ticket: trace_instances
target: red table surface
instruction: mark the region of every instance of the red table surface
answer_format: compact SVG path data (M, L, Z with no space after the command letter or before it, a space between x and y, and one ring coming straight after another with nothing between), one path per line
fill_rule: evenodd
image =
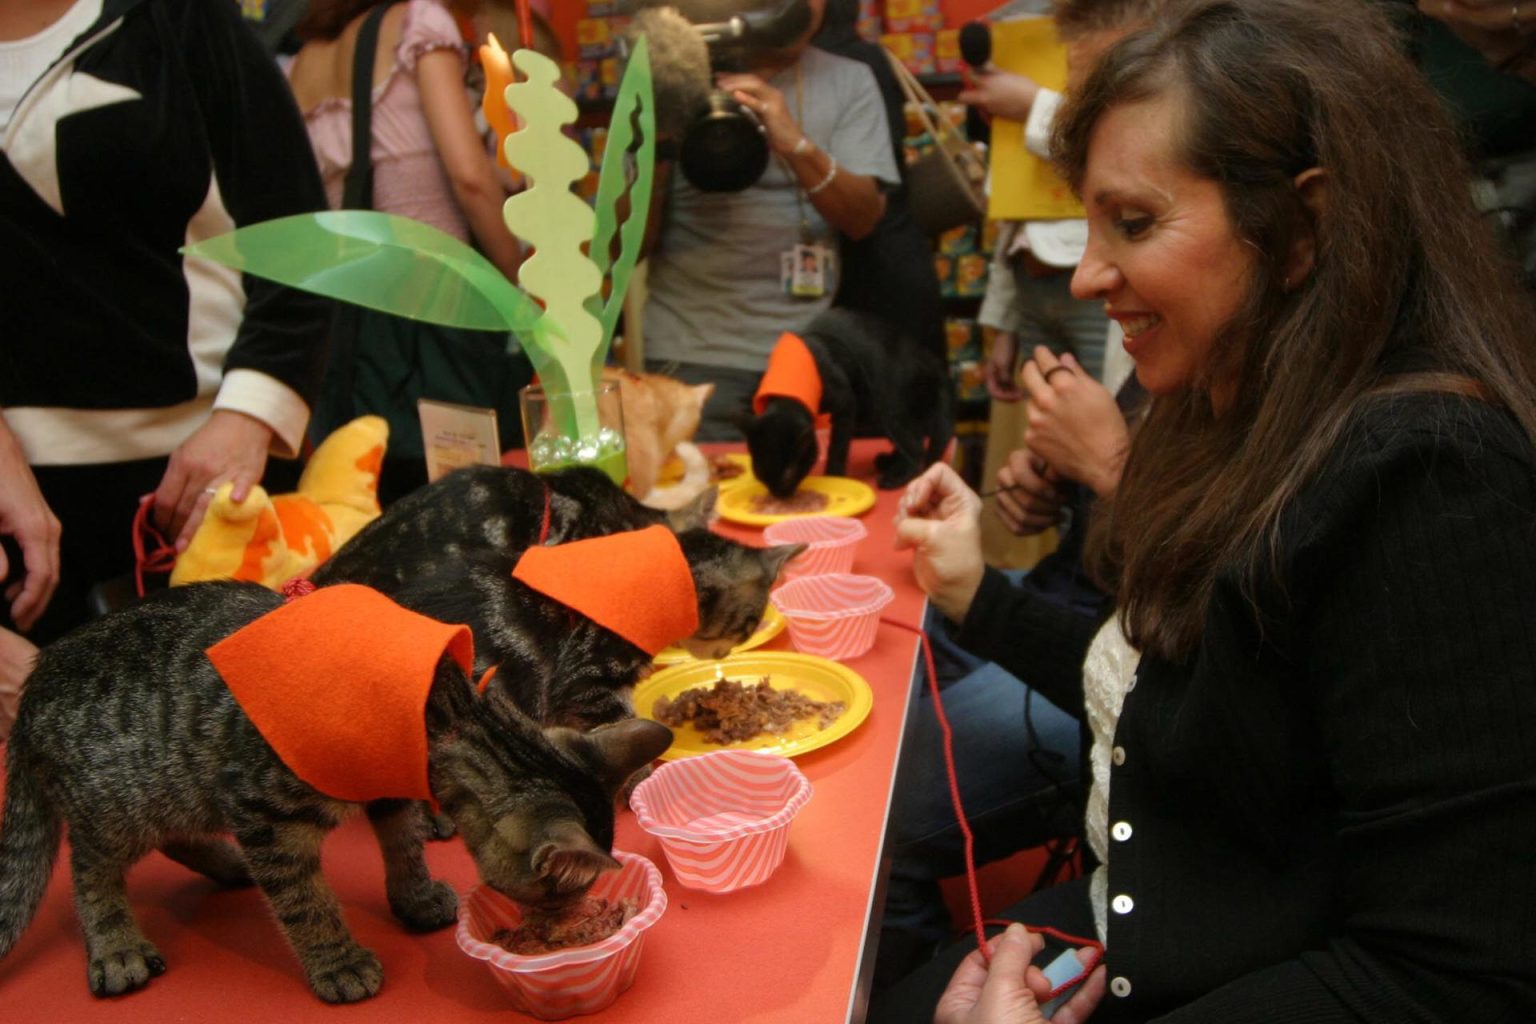
M867 928L883 887L882 853L884 822L908 705L917 640L914 633L883 623L873 651L845 663L870 683L875 705L866 722L846 738L796 759L814 786L814 796L792 825L787 859L773 876L759 887L718 896L680 886L656 840L639 829L630 811L620 811L616 847L649 857L661 870L670 905L661 920L647 933L636 983L608 1009L581 1021L813 1024L863 1018L860 978L868 978ZM359 815L328 838L323 864L353 933L382 960L386 979L378 996L355 1005L332 1007L314 997L257 890L227 891L154 853L134 867L129 877L129 894L141 926L168 962L168 972L129 996L99 1001L88 993L82 940L73 910L65 849L36 919L0 967L0 1019L17 1024L44 1022L452 1021L457 1022L521 1020L486 966L459 951L451 928L423 936L408 934L391 916L384 896L381 861L370 831ZM870 532L859 548L853 570L885 579L897 594L884 616L917 625L925 602L911 578L909 554L894 551L892 522L899 491L881 492L876 507L861 518ZM432 843L427 855L434 874L465 894L478 878L460 842ZM885 445L864 440L856 443L849 475L870 481L872 456ZM721 531L757 543L761 531L722 523ZM763 648L791 650L785 633Z

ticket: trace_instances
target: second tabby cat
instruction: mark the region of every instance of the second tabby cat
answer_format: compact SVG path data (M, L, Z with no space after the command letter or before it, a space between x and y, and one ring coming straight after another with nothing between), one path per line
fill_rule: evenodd
M498 667L490 685L507 694L527 714L543 724L587 728L632 717L631 690L651 666L652 654L511 576L517 558L483 550L440 566L400 587L391 596L403 606L444 622L468 623L476 640L476 676L493 666ZM676 640L697 657L719 659L758 630L769 595L784 564L804 550L803 543L757 549L697 527L676 535L692 576L698 604L698 628L692 636ZM644 580L633 579L611 583L626 588L625 602L643 602L651 598Z
M89 987L99 997L133 991L167 969L165 960L136 923L125 892L124 873L136 861L157 846L173 858L226 884L259 884L317 996L329 1002L352 1002L376 994L382 982L382 965L350 933L321 871L321 841L357 805L325 795L302 780L272 751L204 650L279 606L283 598L254 584L200 583L170 590L87 625L44 649L26 687L9 744L4 814L0 827L0 958L10 951L41 903L66 824L69 832L75 903L85 937ZM600 872L619 867L611 856L614 798L624 780L670 745L670 729L635 719L586 733L538 727L504 700L481 700L452 657L439 662L426 703L427 779L431 793L456 825L484 881L532 909L554 912L582 897ZM423 831L416 800L389 798L365 804L384 856L389 906L413 930L441 929L455 921L457 899L450 885L430 879L422 854Z

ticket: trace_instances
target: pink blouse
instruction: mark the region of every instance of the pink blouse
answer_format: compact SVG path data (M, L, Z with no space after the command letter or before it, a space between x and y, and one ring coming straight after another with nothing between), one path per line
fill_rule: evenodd
M408 0L400 41L387 77L373 89L371 156L374 165L373 208L422 221L468 243L469 227L455 200L428 126L415 76L417 62L423 54L440 49L452 50L464 63L467 52L454 19L438 0ZM345 174L352 164L351 99L329 98L304 114L307 130L318 161L331 208L340 207Z

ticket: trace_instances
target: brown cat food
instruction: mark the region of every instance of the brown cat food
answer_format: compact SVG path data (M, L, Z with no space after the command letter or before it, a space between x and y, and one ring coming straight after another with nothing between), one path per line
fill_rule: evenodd
M637 900L627 897L612 901L602 897L588 897L565 914L558 916L530 915L516 928L501 928L492 935L492 941L516 955L533 956L568 948L593 944L613 935L639 910Z
M819 702L793 690L775 690L769 684L769 677L763 676L755 684L725 679L706 687L693 687L679 693L675 699L659 697L652 709L654 719L674 728L691 722L707 742L723 744L752 739L765 733L782 734L800 720L817 717L819 728L825 729L847 709L842 702Z
M711 460L710 470L712 482L721 482L739 477L746 471L742 464L728 456L718 456Z
M825 510L829 500L827 495L816 491L798 491L786 499L780 499L766 493L752 497L750 504L754 513L764 515L784 515L817 513Z

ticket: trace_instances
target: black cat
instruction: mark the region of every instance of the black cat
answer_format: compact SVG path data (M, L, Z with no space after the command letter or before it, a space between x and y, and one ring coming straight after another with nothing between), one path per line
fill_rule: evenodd
M786 498L793 494L817 460L816 413L825 412L832 418L825 473L844 476L849 448L858 423L874 427L892 442L894 450L876 457L879 487L886 489L900 487L941 458L953 435L953 391L945 361L896 325L865 313L835 307L821 314L799 334L811 354L822 381L821 409L812 411L795 399L770 396L760 416L745 415L742 425L752 459L753 473L775 497Z

